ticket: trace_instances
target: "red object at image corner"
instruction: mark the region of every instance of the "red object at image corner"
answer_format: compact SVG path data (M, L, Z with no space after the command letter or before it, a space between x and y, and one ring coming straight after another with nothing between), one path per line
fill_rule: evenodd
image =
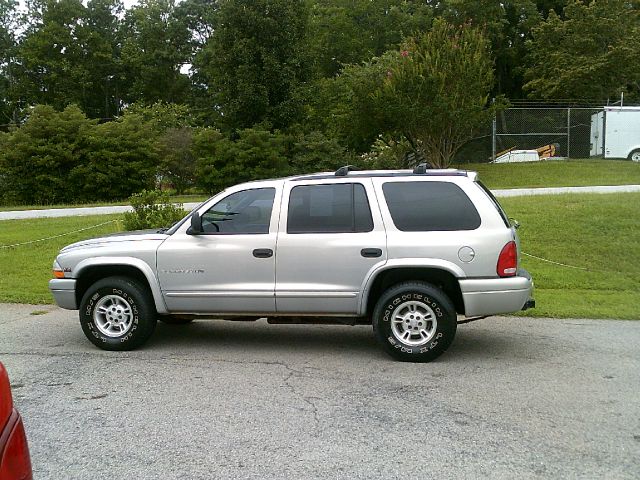
M32 469L27 440L21 416L14 407L8 375L4 366L0 361L0 480L32 480Z

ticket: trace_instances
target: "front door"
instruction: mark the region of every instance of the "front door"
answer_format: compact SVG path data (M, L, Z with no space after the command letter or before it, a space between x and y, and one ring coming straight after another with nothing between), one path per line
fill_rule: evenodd
M263 314L275 312L275 299L274 295L277 228L281 183L274 182L273 186L225 192L221 199L208 208L204 207L200 210L204 233L195 235L190 233L185 224L160 246L157 255L157 269L160 283L169 311L175 313L205 312L210 313Z

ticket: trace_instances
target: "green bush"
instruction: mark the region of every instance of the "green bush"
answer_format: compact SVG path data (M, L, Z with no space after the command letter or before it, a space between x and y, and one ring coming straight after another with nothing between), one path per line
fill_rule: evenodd
M187 212L182 208L182 204L175 205L171 203L168 195L158 190L144 190L139 193L132 195L129 199L134 211L125 213L123 219L123 223L125 230L131 230L154 229L170 226L184 217Z

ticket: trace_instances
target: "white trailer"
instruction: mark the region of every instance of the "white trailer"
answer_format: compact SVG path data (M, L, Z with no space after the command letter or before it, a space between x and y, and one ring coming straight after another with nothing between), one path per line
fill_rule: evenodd
M604 158L626 158L640 163L640 106L623 107L613 106L606 106L603 110L591 116L591 133L590 156L595 157L600 156Z

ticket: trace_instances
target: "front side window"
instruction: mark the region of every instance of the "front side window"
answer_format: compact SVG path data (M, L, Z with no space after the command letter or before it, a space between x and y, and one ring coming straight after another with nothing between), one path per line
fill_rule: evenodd
M255 189L245 190L231 194L218 202L202 215L202 224L204 233L217 234L268 234L275 193L275 188L259 188Z
M412 232L421 231L441 231L474 230L480 226L481 220L476 208L462 189L453 183L433 181L426 182L388 182L383 185L384 196L394 224L399 230Z
M296 186L291 191L289 202L287 226L287 233L293 234L302 233L345 233L368 232L373 230L373 221L364 185L357 183L341 183L339 184Z

